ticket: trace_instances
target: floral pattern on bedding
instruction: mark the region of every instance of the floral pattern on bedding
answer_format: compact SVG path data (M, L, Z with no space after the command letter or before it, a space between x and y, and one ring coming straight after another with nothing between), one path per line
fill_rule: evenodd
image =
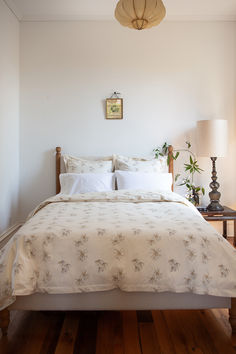
M154 159L137 158L127 157L119 155L113 155L114 164L115 166L115 170L130 171L138 172L153 173L159 173L168 172L167 159L166 157L159 157L158 159L152 158Z
M172 192L163 193L143 191L114 191L105 193L89 193L70 196L58 195L42 203L31 215L25 224L5 246L0 252L0 309L14 301L14 296L31 294L37 292L58 293L69 293L103 291L118 288L124 291L169 292L186 292L231 297L236 297L236 251L211 225L204 220L198 212L187 200Z
M68 173L108 173L112 172L113 168L113 159L112 157L102 158L104 159L89 160L75 157L67 155L63 155L63 159L65 164L67 174Z

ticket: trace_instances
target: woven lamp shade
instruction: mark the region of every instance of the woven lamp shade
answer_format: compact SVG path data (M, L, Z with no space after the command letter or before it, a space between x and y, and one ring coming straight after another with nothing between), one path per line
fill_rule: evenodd
M165 16L166 12L165 6L161 0L120 0L117 4L115 12L115 18L119 21L121 25L131 28L139 30L150 28L157 25L162 21Z

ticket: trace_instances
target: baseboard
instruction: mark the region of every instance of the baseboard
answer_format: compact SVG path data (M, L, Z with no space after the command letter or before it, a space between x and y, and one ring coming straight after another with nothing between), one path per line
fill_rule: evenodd
M22 223L18 223L14 225L8 229L0 235L0 250L10 239L19 229L22 225Z

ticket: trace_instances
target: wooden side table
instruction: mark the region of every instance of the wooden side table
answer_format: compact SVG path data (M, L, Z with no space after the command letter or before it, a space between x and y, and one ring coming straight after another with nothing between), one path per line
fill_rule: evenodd
M217 212L210 211L206 211L208 210L202 208L198 208L199 211L206 221L222 221L223 223L223 237L226 238L227 238L227 221L229 220L233 220L234 222L234 246L236 246L236 210L234 210L225 206L223 211L215 211Z

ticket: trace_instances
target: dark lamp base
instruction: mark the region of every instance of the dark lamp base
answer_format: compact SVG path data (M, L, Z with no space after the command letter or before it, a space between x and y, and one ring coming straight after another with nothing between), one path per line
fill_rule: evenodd
M207 210L210 211L223 211L224 209L222 205L217 201L211 201L211 203L207 206Z
M221 206L219 202L221 195L221 194L218 190L219 186L220 186L217 180L216 163L217 157L211 157L212 163L212 181L210 184L211 191L210 191L209 195L210 199L210 203L207 207L207 210L215 212L224 210L223 206Z

